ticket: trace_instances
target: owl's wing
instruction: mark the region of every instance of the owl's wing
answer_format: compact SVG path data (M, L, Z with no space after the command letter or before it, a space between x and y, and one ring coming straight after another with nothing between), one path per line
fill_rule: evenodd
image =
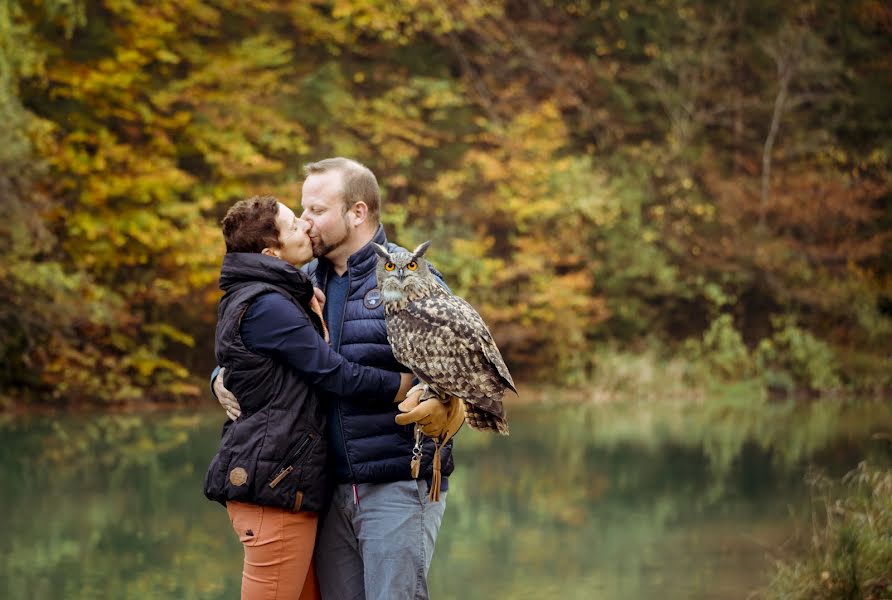
M462 298L457 296L451 296L454 301L463 308L463 313L470 319L477 322L476 327L479 333L481 340L481 349L510 389L516 393L516 389L513 379L487 326L477 311L466 301Z
M419 378L434 386L438 391L456 396L489 413L501 421L505 418L501 399L506 389L515 390L513 382L488 329L479 314L466 302L456 296L433 296L410 303L408 307L388 319L388 332L396 358L413 370Z

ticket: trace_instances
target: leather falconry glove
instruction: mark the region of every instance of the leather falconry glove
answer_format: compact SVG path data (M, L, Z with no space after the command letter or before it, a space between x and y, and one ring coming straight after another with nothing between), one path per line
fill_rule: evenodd
M399 425L406 425L414 422L428 438L440 438L445 434L451 422L455 420L455 416L461 404L460 400L453 396L447 396L446 400L442 399L425 384L418 384L408 391L405 399L397 406L402 413L395 417L395 422Z
M440 453L442 446L457 433L464 421L464 403L455 396L448 396L443 400L425 384L419 384L412 388L403 402L398 407L402 414L395 416L395 422L400 425L415 423L416 433L416 450L411 463L412 478L417 478L420 471L420 433L434 440L433 472L429 495L430 501L438 501L440 493L441 469Z

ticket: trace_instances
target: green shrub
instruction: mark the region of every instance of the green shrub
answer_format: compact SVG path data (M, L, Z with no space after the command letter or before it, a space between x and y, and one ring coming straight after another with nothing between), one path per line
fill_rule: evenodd
M796 385L800 385L816 391L834 389L840 386L837 362L834 351L827 343L817 338L810 332L799 327L791 316L772 319L776 331L771 338L762 339L755 352L755 361L760 373L767 377L781 377L777 374L788 373Z
M689 355L694 363L707 370L708 374L716 377L722 381L738 381L751 375L753 368L751 357L741 335L735 328L732 316L728 314L722 314L715 319L700 340L688 340L685 346Z

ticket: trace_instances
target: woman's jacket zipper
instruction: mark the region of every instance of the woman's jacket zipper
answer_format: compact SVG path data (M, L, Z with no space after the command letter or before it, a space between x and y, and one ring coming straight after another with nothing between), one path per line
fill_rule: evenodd
M276 474L270 482L268 487L274 488L290 473L294 470L295 465L309 447L315 436L311 433L305 438L285 460L283 460Z

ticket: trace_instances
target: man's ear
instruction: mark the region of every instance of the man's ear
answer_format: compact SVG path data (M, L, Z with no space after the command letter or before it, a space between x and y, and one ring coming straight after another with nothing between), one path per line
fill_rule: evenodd
M355 226L359 226L367 220L369 210L367 204L363 201L358 201L348 211L351 215L351 220Z
M274 249L267 247L260 251L262 255L279 258L278 257L278 255Z

